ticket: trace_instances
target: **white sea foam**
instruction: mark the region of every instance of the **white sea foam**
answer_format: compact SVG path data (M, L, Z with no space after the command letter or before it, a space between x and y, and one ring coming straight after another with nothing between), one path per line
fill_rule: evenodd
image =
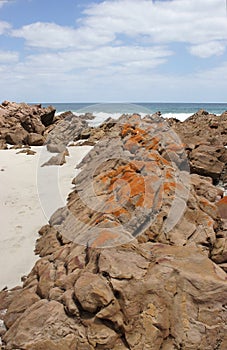
M182 122L184 121L191 116L192 116L193 113L166 113L162 114L162 117L167 118L165 119L175 118L181 121Z
M91 113L96 117L92 120L87 120L89 126L96 127L103 123L107 118L110 118L117 119L124 114L132 114L132 110L128 112L109 112L95 111L89 110L90 114ZM176 113L171 112L167 113L163 113L161 116L166 119L174 118L179 120L182 122L186 120L188 118L194 114L192 113ZM86 112L88 111L84 110L86 111L76 112L78 111L71 111L77 116L87 113ZM138 113L143 117L148 114L152 115L153 113L148 111L146 114L143 110L143 112L136 112ZM57 112L56 115L57 116L67 111L63 111L61 112ZM219 116L222 114L217 114L215 115Z

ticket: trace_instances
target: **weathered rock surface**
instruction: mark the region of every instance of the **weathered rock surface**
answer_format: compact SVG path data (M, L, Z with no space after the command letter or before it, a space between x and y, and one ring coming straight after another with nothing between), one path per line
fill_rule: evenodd
M17 294L16 299L11 304L5 318L10 317L14 302L18 305L16 309L19 314L10 322L13 322L3 337L7 349L98 349L179 349L225 349L227 344L226 332L227 314L226 304L227 296L227 284L225 272L216 265L197 248L172 246L148 242L141 244L135 242L124 246L101 250L92 250L85 266L75 264L75 271L67 274L66 270L60 280L71 280L71 289L62 286L58 301L54 300L48 296L40 300L37 295L32 305L27 305L33 297L27 298L28 293L32 294L36 287L34 280L38 281L40 277L32 272L29 277L31 284L26 284L25 291ZM62 263L63 254L67 257L69 251L77 249L77 260L83 259L86 247L79 254L79 247L74 244L61 247L52 255L44 259L49 262L54 259L54 267L55 275L52 286L59 285L58 272ZM66 257L65 263L66 267L69 262Z
M23 103L19 103L4 101L0 106L0 136L1 148L5 148L4 144L5 142L10 144L17 145L27 144L28 145L42 145L44 141L43 135L46 127L53 123L54 120L55 110L52 106L46 108L42 108L41 105L30 105Z
M47 166L56 165L60 165L60 166L64 164L65 162L66 164L66 159L65 157L69 154L66 148L64 152L63 150L62 152L57 154L56 156L52 156L48 161L43 164L42 163L42 167Z
M48 129L47 130L48 135L46 140L47 148L49 152L58 153L65 151L66 147L70 141L74 141L78 140L81 133L88 125L87 122L80 117L75 115L71 112L66 112L59 116L57 121L56 121L55 125Z
M112 350L225 350L227 346L227 240L227 223L221 217L217 200L224 194L213 185L212 177L189 174L186 154L180 140L168 127L164 120L157 116L143 118L136 115L129 118L123 117L111 127L111 132L99 142L80 164L81 172L74 180L75 190L70 194L67 207L57 210L51 218L50 223L41 229L35 252L41 256L25 280L22 287L12 292L0 292L1 309L9 309L3 317L7 328L2 338L6 350L26 349L41 350L92 350L97 349ZM213 121L211 130L218 130ZM217 147L211 155L216 157ZM203 111L201 118L207 116Z
M226 176L227 170L227 149L223 146L227 146L227 112L225 112L220 116L212 115L202 109L183 122L181 122L175 119L169 120L172 127L180 137L185 146L188 151L189 159L190 159L191 171L201 175L210 176L216 181Z

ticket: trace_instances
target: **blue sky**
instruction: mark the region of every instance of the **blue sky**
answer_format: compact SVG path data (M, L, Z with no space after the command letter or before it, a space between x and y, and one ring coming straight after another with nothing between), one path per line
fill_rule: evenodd
M0 0L0 100L8 100L32 102L227 102L227 21L225 0L95 0L57 0Z

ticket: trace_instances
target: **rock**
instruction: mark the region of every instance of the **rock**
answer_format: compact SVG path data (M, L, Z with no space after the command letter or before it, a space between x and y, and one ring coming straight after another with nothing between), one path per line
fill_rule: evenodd
M82 350L82 346L85 336L85 331L83 326L79 327L72 318L71 320L65 313L63 305L58 302L54 301L40 300L26 310L23 318L18 318L14 324L7 333L3 337L4 342L7 342L8 349L11 348L36 349L36 350L40 349L47 350L51 349L66 350L71 350L76 348Z
M91 120L95 119L95 116L91 113L88 112L83 115L78 116L82 119L87 120Z
M227 219L227 196L224 197L217 202L216 205L217 205L220 216L224 219Z
M212 260L219 264L227 263L227 231L223 232L223 234L224 235L216 239L214 246L212 250L212 257L211 255Z
M97 309L107 306L113 299L114 301L114 296L110 287L104 278L100 276L87 272L86 272L80 276L76 282L74 289L76 298L79 300L80 304L83 308L85 310L92 313L97 311Z
M16 153L19 154L34 155L36 154L36 152L30 149L24 149Z
M55 269L53 265L53 263L49 262L47 259L43 258L43 259L38 261L35 266L35 270L38 277L37 293L41 298L45 298L47 299L51 290L54 286L55 274Z
M87 129L82 130L82 132L81 132L79 137L80 137L81 140L88 139L90 137L91 133L91 129L87 128Z
M65 150L69 142L78 140L79 136L83 129L85 129L88 125L86 121L82 120L77 116L70 112L67 112L67 114L64 114L63 117L59 116L59 120L55 127L49 133L46 141L47 149L50 152L61 152Z
M39 233L41 236L36 242L35 253L42 257L49 255L50 255L54 252L59 248L61 247L60 242L58 238L57 231L53 228L55 227L49 227L49 225L47 225L42 227L39 231Z
M31 146L39 146L43 145L44 141L44 139L42 135L34 133L30 133L27 137L27 144Z
M0 148L1 150L6 149L8 148L6 142L4 140L0 140Z
M65 158L68 153L66 152L68 151L63 151L65 152L62 152L55 156L52 156L48 161L43 164L42 163L42 167L46 166L59 165L61 166L66 163L66 159Z
M190 158L191 171L200 175L210 176L211 177L215 180L219 179L223 171L224 167L224 163L218 160L218 156L219 158L220 154L218 151L220 148L213 147L209 146L203 147L199 146L199 147L191 151ZM216 155L215 151L217 151Z
M53 123L54 118L56 110L54 107L50 106L46 108L44 113L40 115L41 119L42 122L45 127L47 127ZM41 105L40 106L41 108Z
M3 342L6 350L16 349L117 350L124 349L139 350L214 349L225 350L227 346L227 314L226 243L227 221L219 216L217 198L223 196L223 191L213 185L214 177L191 174L187 168L187 155L180 139L158 115L142 118L136 115L122 117L114 124L100 129L105 135L94 147L77 168L81 170L73 181L75 188L68 198L67 206L56 211L50 219L49 224L41 229L36 251L41 257L24 280L23 287L17 291L5 291L2 304L9 309L5 315L9 328L3 336ZM191 159L198 153L209 155L221 163L224 156L222 145L210 140L205 144L193 139L193 131L198 130L200 120L205 140L214 132L220 132L225 122L225 115L216 127L208 125L209 121L217 118L201 111L187 121L182 131L184 137L192 142L187 151ZM37 294L37 301L25 308L23 292ZM11 315L15 315L18 307L19 317L11 323ZM181 128L182 123L171 120L175 128ZM186 124L192 134L186 136ZM65 127L66 135L74 135ZM59 145L53 140L52 146ZM205 128L206 122L209 133Z
M40 299L33 289L25 289L18 293L16 298L10 304L6 314L4 318L4 322L7 328L10 328L14 323L26 309L35 303L40 300Z
M75 283L76 294L74 299L72 289L63 294L62 300L71 316L67 315L61 302L44 300L38 301L24 311L23 315L15 321L3 337L7 349L14 348L32 348L39 345L44 349L44 345L54 349L63 348L67 346L71 349L94 349L98 347L105 349L119 349L130 348L134 350L146 348L155 350L164 348L168 350L170 345L174 348L190 349L214 349L217 344L221 345L223 350L226 343L226 326L227 312L223 302L227 297L227 289L226 274L198 249L194 247L181 247L157 244L147 242L143 244L136 243L92 252L96 266L96 273L89 271L93 264L87 266ZM80 309L75 303L79 295ZM129 260L127 254L131 254L134 260ZM91 301L86 303L86 297Z
M177 122L173 120L169 120L170 125L179 136L184 144L185 144L188 151L190 163L192 171L204 176L211 176L216 182L222 175L226 162L225 158L227 153L224 147L226 144L227 114L226 112L219 116L207 113L206 111L201 110L182 122Z
M21 145L26 143L28 133L23 129L22 128L20 129L16 129L12 132L7 133L5 137L5 141L10 144L15 145Z
M54 123L54 118L55 110L52 106L43 109L41 105L30 105L23 103L19 103L4 101L2 105L0 105L0 142L6 142L15 145L29 144L34 145L42 145L44 141L43 136L47 127Z

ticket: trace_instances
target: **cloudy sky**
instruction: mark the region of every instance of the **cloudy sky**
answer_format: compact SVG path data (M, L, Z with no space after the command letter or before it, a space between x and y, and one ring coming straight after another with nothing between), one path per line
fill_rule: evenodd
M0 100L8 99L16 101L37 102L227 102L227 25L226 0L79 0L0 0Z

